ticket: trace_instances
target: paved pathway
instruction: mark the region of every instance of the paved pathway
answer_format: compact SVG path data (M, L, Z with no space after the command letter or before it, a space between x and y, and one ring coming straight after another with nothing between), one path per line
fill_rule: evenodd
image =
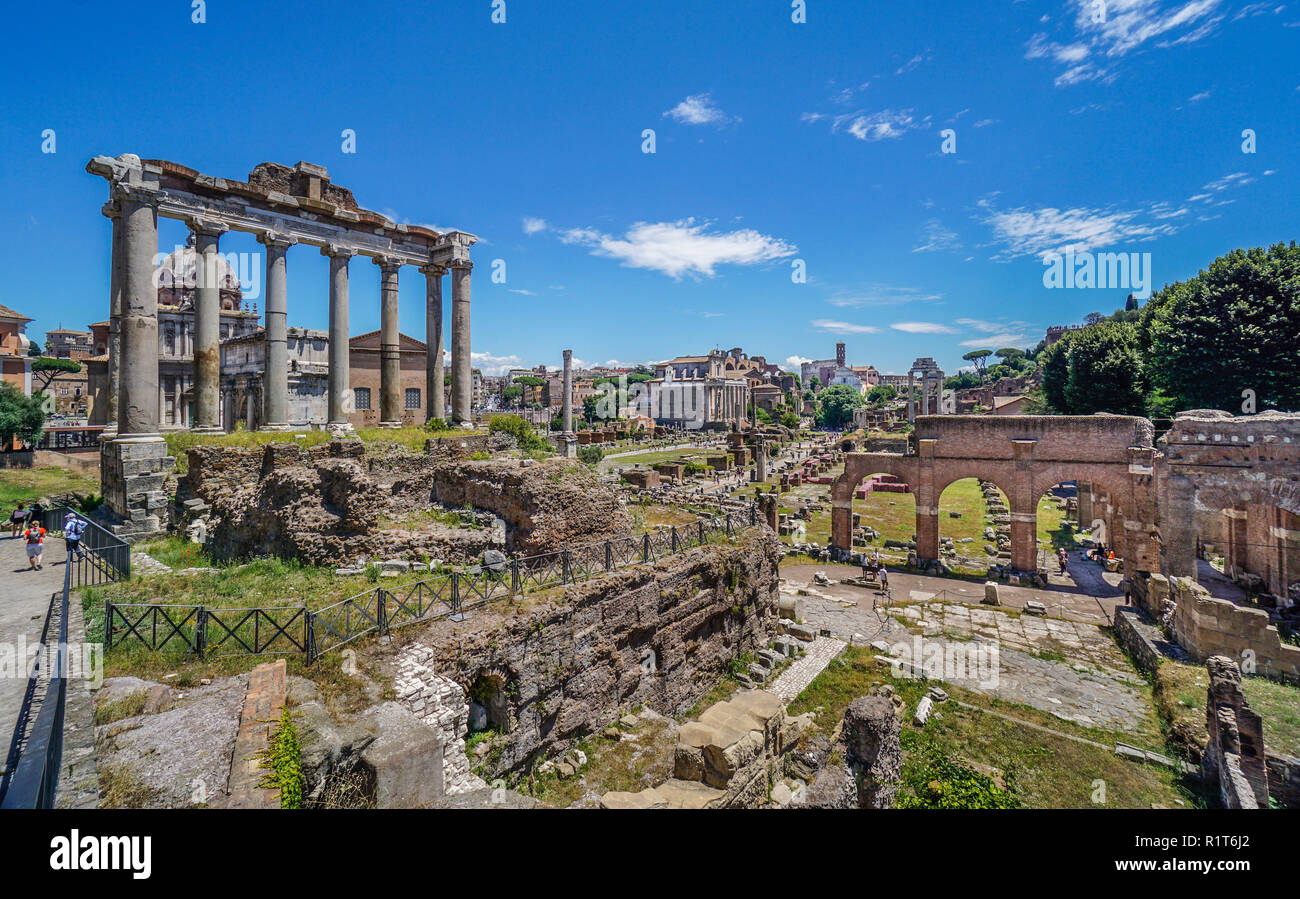
M828 665L847 645L844 641L825 636L817 638L806 647L807 651L805 655L794 662L764 689L775 695L787 704L796 698Z
M0 642L8 651L0 654L13 658L15 653L25 653L25 661L19 670L0 669L0 766L4 762L26 689L29 672L28 665L34 658L52 595L62 589L65 567L64 541L60 538L47 538L44 569L40 571L29 571L24 539L5 536L0 539Z

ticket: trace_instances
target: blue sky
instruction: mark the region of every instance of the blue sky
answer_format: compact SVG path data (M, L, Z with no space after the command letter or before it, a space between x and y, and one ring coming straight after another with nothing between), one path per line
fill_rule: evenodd
M83 168L92 155L130 152L241 180L260 161L320 163L365 206L402 221L476 233L473 334L476 363L492 374L511 364L557 364L566 346L584 363L639 362L733 346L776 360L829 357L842 338L853 362L897 373L924 354L954 372L970 347L1033 346L1047 327L1122 305L1126 289L1045 289L1041 254L1071 246L1081 251L1150 253L1154 287L1190 276L1228 249L1296 239L1300 121L1300 2L1110 0L1101 23L1093 0L874 3L861 0L807 0L807 23L792 23L790 0L611 2L506 0L506 23L492 23L492 0L365 5L336 2L272 5L210 0L200 25L184 1L139 4L51 3L11 11L0 141L0 239L9 264L0 302L33 316L32 335L107 317L109 223L99 213L107 187ZM289 252L290 324L325 327L327 264L311 247ZM378 327L378 268L352 263L352 333ZM423 337L423 276L410 267L401 271L402 331ZM226 235L223 252L257 253L251 235ZM163 221L163 248L185 240L180 224ZM342 130L356 131L356 153L343 153ZM655 130L655 154L642 153L644 130ZM493 260L505 261L505 283L492 283ZM42 153L44 130L55 130L55 153ZM955 153L942 153L945 128L955 132ZM806 283L793 283L793 260L806 265ZM1255 132L1255 153L1243 153L1243 130Z

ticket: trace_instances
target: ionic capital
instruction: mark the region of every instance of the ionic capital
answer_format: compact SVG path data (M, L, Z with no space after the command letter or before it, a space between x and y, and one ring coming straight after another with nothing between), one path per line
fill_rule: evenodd
M321 247L320 251L323 256L335 259L350 259L357 254L357 249L351 246L331 243Z
M219 220L192 217L185 219L185 223L191 232L198 236L219 236L229 230L229 225Z
M260 243L269 248L285 249L298 243L297 238L284 233L270 230L260 232L256 234L256 240Z
M380 267L383 275L396 274L398 270L403 264L403 260L395 256L381 255L372 257L372 262Z

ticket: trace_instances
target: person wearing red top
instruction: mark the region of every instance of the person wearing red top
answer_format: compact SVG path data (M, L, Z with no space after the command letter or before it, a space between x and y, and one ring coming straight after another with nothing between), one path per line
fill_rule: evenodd
M29 568L33 570L39 570L43 568L43 541L47 532L37 519L30 523L23 533L26 543L27 553L29 560Z

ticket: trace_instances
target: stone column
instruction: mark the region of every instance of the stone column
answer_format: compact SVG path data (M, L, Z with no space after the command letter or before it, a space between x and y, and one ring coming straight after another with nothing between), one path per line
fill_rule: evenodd
M105 204L101 211L112 223L110 275L109 329L108 340L107 385L103 418L105 425L102 439L107 440L116 435L118 424L121 358L121 320L123 303L124 231L120 204L115 200Z
M572 349L564 349L563 354L563 382L562 417L563 433L567 435L572 433L572 393L573 389L572 374Z
M399 292L398 287L398 273L401 262L391 257L377 257L372 260L381 270L380 396L380 427L397 428L402 426L402 394L400 380Z
M908 422L911 423L915 421L915 382L913 372L908 372L908 389L907 408Z
M121 325L122 357L118 423L118 438L159 437L159 368L157 302L157 287L154 274L154 258L157 252L157 199L143 191L125 190L120 197L121 217L124 229L122 314Z
M765 441L760 439L756 442L755 453L755 480L761 482L765 482L768 476L767 471L767 454Z
M354 249L331 244L320 250L330 261L329 310L329 373L328 396L328 426L333 429L351 430L349 415L353 408L350 384L350 354L348 312L348 270L350 259L355 253Z
M472 427L472 381L470 335L470 304L472 263L467 260L459 260L451 262L452 282L452 372L453 380L452 403L452 417L454 424L460 427Z
M263 385L263 430L288 430L288 364L287 341L287 250L297 240L274 232L264 232L257 238L265 247L266 258L265 269L266 299L265 304L266 337Z
M445 419L443 331L442 302L442 277L448 272L445 266L430 264L419 269L426 277L426 407L428 419Z
M193 391L195 406L194 430L203 433L220 433L220 269L219 236L228 228L222 223L195 219L187 222L194 237L197 279L196 291L193 358ZM177 402L179 416L180 397L178 389Z

